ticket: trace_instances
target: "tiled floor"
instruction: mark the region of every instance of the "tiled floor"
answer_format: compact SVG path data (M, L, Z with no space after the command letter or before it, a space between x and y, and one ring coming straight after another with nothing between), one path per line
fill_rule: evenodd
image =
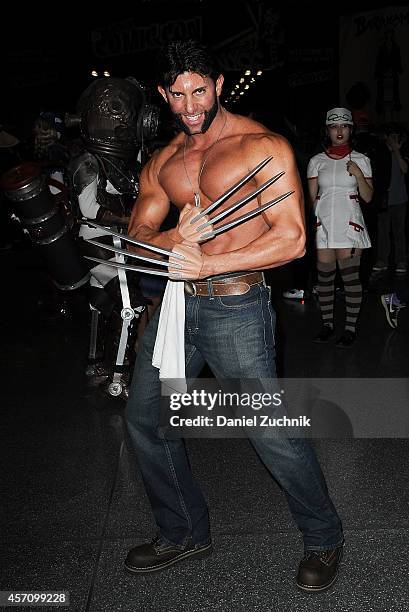
M192 466L209 503L215 554L208 559L178 566L156 576L139 578L124 572L123 560L128 548L151 536L155 529L139 474L123 429L123 403L87 387L84 371L87 339L86 309L81 299L73 299L71 316L64 319L50 316L51 286L36 254L28 248L0 253L3 275L1 334L2 340L2 497L0 590L62 590L70 592L71 611L199 612L336 611L406 611L409 606L408 574L409 570L409 443L405 437L393 438L313 440L333 498L343 520L346 536L345 558L337 585L325 594L309 597L295 590L294 575L303 547L282 494L244 439L187 440ZM280 299L283 275L270 275L278 318L279 369L282 376L322 378L407 378L409 315L403 310L397 332L387 325L375 286L365 294L358 341L348 352L310 342L320 322L315 300L302 303ZM383 406L393 418L393 402ZM343 303L336 303L339 321Z

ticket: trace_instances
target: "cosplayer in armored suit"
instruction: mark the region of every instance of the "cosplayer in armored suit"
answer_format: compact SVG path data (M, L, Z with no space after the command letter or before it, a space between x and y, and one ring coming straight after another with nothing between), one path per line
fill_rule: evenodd
M127 228L130 211L139 191L138 176L144 153L144 141L155 136L158 122L158 113L155 107L147 104L145 89L134 79L105 78L96 80L83 92L78 104L78 117L67 117L65 122L79 123L85 150L71 161L69 169L70 180L77 198L82 219L79 232L81 253L87 258L100 257L107 260L124 261L123 256L102 249L99 245L120 247L120 239L105 232L107 227L119 233ZM134 275L128 280L124 271L88 260L91 276L89 291L89 299L91 311L91 330L87 374L95 379L108 378L108 390L111 395L126 394L126 367L129 363L129 352L133 347L138 320L147 303L139 287L139 277Z

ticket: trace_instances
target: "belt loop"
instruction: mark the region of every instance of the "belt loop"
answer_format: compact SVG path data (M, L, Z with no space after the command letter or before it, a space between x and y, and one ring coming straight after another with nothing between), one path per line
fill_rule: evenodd
M214 300L213 288L212 284L212 280L208 278L207 283L209 297L209 301Z

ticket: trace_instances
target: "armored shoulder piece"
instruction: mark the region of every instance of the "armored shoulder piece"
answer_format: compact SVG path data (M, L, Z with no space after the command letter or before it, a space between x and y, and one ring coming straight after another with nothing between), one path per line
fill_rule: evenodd
M91 183L97 178L99 171L99 165L97 159L90 152L85 152L74 158L73 158L69 166L69 172L75 192L78 196L83 191L85 187Z

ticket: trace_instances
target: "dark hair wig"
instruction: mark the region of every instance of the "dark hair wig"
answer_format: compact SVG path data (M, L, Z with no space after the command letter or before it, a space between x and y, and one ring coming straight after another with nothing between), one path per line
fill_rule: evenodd
M161 86L169 88L175 81L179 75L185 72L193 72L216 80L220 74L220 70L216 59L208 48L207 48L198 41L190 39L185 41L172 41L159 53L158 64L158 81Z

